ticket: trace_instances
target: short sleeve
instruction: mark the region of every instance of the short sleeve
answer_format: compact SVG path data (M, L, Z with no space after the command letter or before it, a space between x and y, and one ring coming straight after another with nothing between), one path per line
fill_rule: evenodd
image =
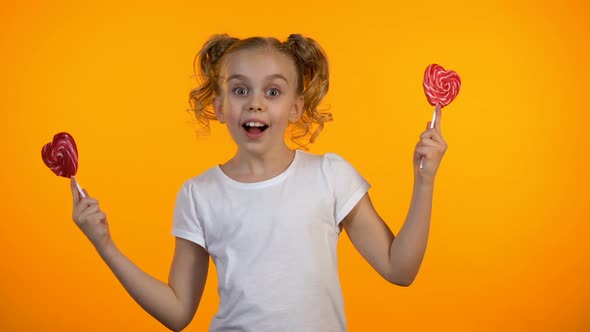
M341 222L367 192L371 186L350 163L338 155L330 153L324 155L324 163L323 168L335 197L334 206L334 215L337 225Z
M206 249L206 243L202 223L197 216L196 199L194 190L194 186L190 181L186 181L179 191L176 200L174 212L172 231L172 235L191 241Z

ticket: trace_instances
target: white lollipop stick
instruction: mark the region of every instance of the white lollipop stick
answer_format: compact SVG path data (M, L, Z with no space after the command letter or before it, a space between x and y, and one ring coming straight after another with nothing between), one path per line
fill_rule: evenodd
M436 117L436 113L437 107L439 107L438 103L435 107L433 115L430 126L430 129L434 128ZM423 167L424 156L423 158L422 156L420 164L420 169L424 168Z
M81 197L81 198L85 198L86 196L81 187L75 178L74 177L74 181L76 185L78 190Z

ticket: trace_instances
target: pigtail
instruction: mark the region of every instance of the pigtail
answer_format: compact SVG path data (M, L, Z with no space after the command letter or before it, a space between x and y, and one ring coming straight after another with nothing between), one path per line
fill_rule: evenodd
M218 77L218 65L220 60L229 48L240 39L231 37L226 34L219 35L213 35L204 45L199 53L194 60L194 67L195 77L201 81L201 85L194 89L189 94L189 99L190 109L194 114L201 127L197 131L198 134L209 134L210 130L209 124L209 120L216 120L216 116L212 106L213 95L220 93L217 81Z
M301 144L301 139L310 134L309 142L313 143L316 139L324 127L324 123L333 120L332 114L324 110L318 110L318 106L323 98L327 94L329 87L329 68L327 58L321 46L314 40L310 38L305 38L298 34L291 34L286 42L287 46L295 57L301 73L303 77L303 84L302 91L304 99L303 113L299 121L293 129L293 133L292 140L300 146L305 148L305 144Z

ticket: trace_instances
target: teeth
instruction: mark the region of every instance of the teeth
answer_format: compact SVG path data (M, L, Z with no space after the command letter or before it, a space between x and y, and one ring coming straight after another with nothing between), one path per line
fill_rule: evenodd
M244 125L251 127L261 127L265 126L265 125L259 122L248 122Z

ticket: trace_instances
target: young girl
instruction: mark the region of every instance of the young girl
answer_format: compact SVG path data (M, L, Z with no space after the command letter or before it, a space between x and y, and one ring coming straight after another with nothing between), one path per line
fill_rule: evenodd
M272 38L255 37L241 40L224 35L216 35L205 44L199 55L202 84L191 93L191 106L206 131L211 118L225 124L237 146L236 154L225 163L185 182L177 196L172 231L176 238L175 250L168 283L164 283L146 274L120 252L109 235L107 219L93 197L80 198L72 177L73 218L127 291L144 309L168 328L177 331L186 327L196 313L207 278L209 257L215 262L218 275L219 308L210 325L210 331L347 331L342 294L338 277L336 247L340 232L343 228L358 251L385 280L400 286L409 286L416 276L425 252L428 236L435 174L447 146L441 135L439 109L435 127L422 133L413 155L414 189L407 219L396 238L374 209L368 194L369 185L347 161L335 154L316 155L287 147L285 136L288 126L294 129L292 138L301 146L306 145L305 138L313 142L331 115L316 108L328 90L328 65L324 52L314 40L293 34L284 43ZM424 157L423 168L418 167Z

